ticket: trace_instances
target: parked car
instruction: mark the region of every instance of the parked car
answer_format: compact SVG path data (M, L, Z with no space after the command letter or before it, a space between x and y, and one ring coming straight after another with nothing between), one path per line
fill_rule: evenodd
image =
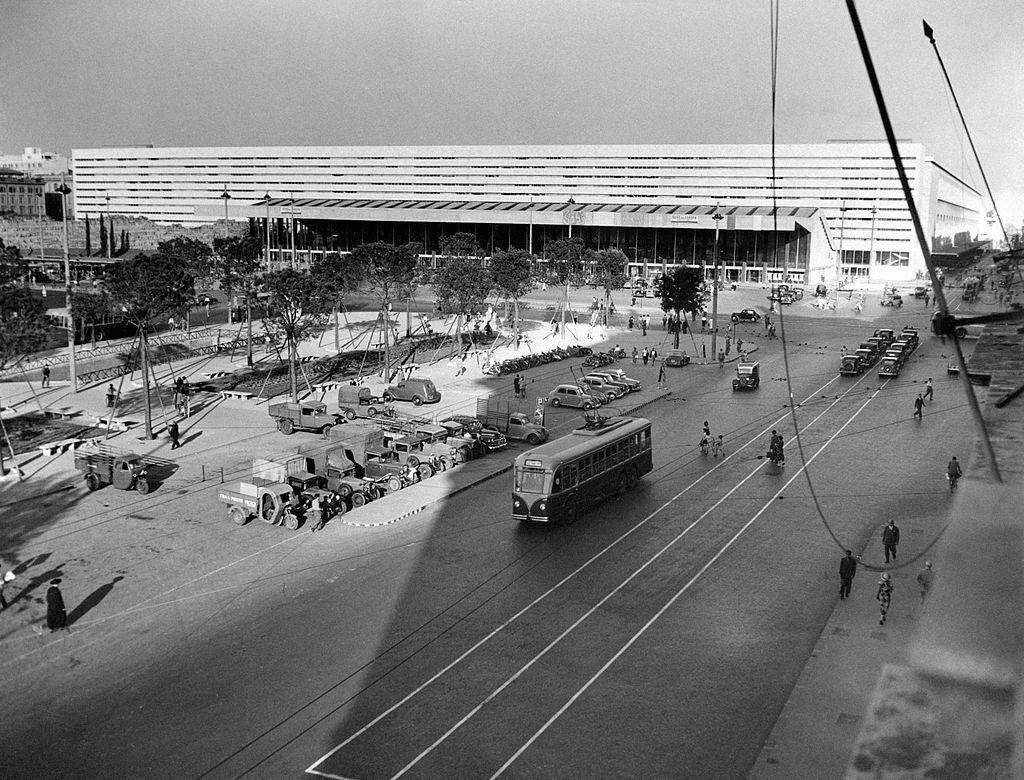
M557 407L561 406L588 409L596 408L601 405L601 400L581 387L573 384L561 384L554 389L547 395L547 402L550 406Z
M612 379L610 374L599 372L592 372L585 375L583 379L596 379L616 389L620 396L633 392L633 388L625 382Z
M614 386L604 380L594 377L583 376L579 381L582 387L592 394L600 398L606 403L614 401L623 395L624 391L619 387Z
M617 383L625 385L632 393L640 390L642 386L640 381L630 377L621 369L609 369L605 371L595 372L590 372L587 376L596 376L608 379L611 383Z
M926 294L930 294L930 288L925 286L916 286L913 293L914 298L919 299L924 298Z
M382 394L383 401L389 403L396 400L409 401L418 406L424 403L438 403L441 399L441 395L432 381L428 378L416 377L410 377L387 387Z
M480 420L473 416L459 414L444 418L437 424L444 425L448 423L459 423L468 435L479 442L490 452L507 446L507 437L495 428L484 425Z
M737 323L743 321L758 322L762 319L762 315L750 308L745 308L732 314L730 318L733 323Z
M690 362L690 358L684 350L673 349L668 351L664 359L664 365L667 367L680 367L688 365Z

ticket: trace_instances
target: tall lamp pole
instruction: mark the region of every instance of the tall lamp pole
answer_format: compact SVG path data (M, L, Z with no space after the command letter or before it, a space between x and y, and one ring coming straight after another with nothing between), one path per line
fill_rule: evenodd
M875 222L877 208L874 204L871 210L872 219L869 243L868 266L869 270L868 273L868 279L871 280L871 270L873 263L873 258L874 254L873 247L874 242Z
M223 199L224 207L224 238L228 239L228 206L231 195L229 194L225 185L223 193L219 196Z
M112 259L112 247L114 239L110 210L110 197L108 193L105 197L107 218L107 231L108 235L107 248L107 258Z
M63 255L65 275L65 291L68 327L69 381L73 393L77 393L77 376L74 339L75 333L74 320L72 314L71 298L72 294L67 221L67 196L72 190L66 186L62 175L61 185L56 189L62 196L63 244Z
M714 267L713 278L712 312L711 335L712 355L713 359L717 359L717 321L718 299L718 279L719 275L718 259L719 232L720 221L724 218L716 204L714 216L712 217L715 221L715 229L713 253L713 263Z
M270 195L268 190L264 196L266 204L266 245L265 264L268 271L270 270Z
M839 289L841 285L842 272L841 272L843 256L843 244L845 224L845 214L848 209L845 205L845 200L842 200L840 209L841 217L839 243L839 250L837 255L836 306L838 310L839 298Z
M39 194L40 198L39 203L38 219L40 248L40 270L45 274L45 253L44 242L43 219L43 215L45 199L45 194L44 190L40 190ZM28 280L30 284L32 280L30 271Z
M295 202L294 193L291 193L290 202L291 224L290 240L291 256L290 262L292 270L294 270L296 266L295 242L296 238L295 211Z

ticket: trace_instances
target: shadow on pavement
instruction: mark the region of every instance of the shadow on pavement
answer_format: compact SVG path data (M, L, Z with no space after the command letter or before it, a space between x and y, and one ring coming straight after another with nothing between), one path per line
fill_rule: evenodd
M67 624L70 626L74 624L83 616L100 603L113 588L116 583L124 579L124 577L119 575L114 577L111 582L106 583L95 590L90 594L69 613L67 619Z

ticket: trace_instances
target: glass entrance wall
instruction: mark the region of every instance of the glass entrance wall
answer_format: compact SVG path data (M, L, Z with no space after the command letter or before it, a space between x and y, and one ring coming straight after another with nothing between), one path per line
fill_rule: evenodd
M297 220L294 233L295 250L306 260L330 252L347 253L360 244L381 241L396 245L419 242L423 255L440 254L442 238L461 232L473 233L487 256L498 250L523 249L542 258L549 243L568 238L567 225L533 225L516 224ZM715 251L715 230L684 228L612 227L581 225L573 227L573 236L581 239L592 250L618 249L625 254L631 266L657 273L662 267L676 265L713 266ZM749 279L749 274L740 274L741 269L768 268L806 269L810 250L810 233L799 227L792 231L770 231L720 230L718 234L719 260L723 268L734 270L732 278ZM271 254L278 257L290 251L292 238L290 221L275 218L271 223ZM258 235L265 236L265 220L258 220Z

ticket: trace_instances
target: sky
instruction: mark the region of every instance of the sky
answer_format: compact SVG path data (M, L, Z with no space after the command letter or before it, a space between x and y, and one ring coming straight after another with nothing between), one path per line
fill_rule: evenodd
M770 143L771 134L770 0L563 0L557 3L535 0L269 1L0 0L0 150L16 154L29 145L68 155L73 148L146 144L160 146L313 145ZM933 50L922 32L922 18L930 23L1001 212L1009 230L1019 229L1024 210L1024 3L933 0L859 0L857 4L898 138L920 142L941 165L982 191L983 183ZM884 135L845 3L838 0L779 0L779 46L776 100L776 135L778 143L811 143L834 139L882 139Z

